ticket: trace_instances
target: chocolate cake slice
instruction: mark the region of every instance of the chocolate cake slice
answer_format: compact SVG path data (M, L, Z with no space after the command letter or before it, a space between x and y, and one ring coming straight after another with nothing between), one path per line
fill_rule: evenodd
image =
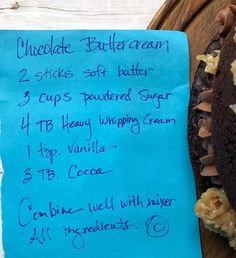
M205 71L206 67L206 62L201 62L198 67L194 80L192 87L189 106L188 115L188 140L191 160L193 169L195 173L196 185L197 185L198 195L199 195L213 185L211 178L206 176L201 176L200 171L203 171L204 166L200 160L200 158L206 156L210 153L212 153L212 146L210 137L199 137L199 122L206 117L210 117L207 112L198 108L202 101L201 99L204 93L208 93L212 91L214 79L215 78L214 74ZM217 56L217 52L221 47L222 43L222 39L220 35L216 35L205 51L205 56L212 57ZM212 101L210 100L208 103Z
M205 227L228 238L230 246L236 250L236 126L236 37L235 32L236 22L236 5L231 5L220 12L217 18L220 25L220 30L219 35L212 40L204 55L199 55L198 59L204 61L199 64L192 88L189 108L188 125L189 130L188 138L190 154L197 184L198 194L202 193L201 197L197 202L195 210L197 216L203 220Z
M216 166L223 186L226 193L232 206L236 211L236 113L233 108L236 103L236 86L234 85L232 65L236 59L236 43L234 40L236 22L227 36L221 50L221 54L213 90L212 109L212 127L213 129L212 140L214 144Z

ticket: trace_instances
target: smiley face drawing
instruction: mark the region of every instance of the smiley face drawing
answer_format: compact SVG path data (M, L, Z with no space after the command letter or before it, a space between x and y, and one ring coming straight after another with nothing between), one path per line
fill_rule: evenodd
M153 215L147 219L145 223L146 227L146 234L151 237L162 237L168 234L169 230L169 221L165 218L161 216L157 215Z

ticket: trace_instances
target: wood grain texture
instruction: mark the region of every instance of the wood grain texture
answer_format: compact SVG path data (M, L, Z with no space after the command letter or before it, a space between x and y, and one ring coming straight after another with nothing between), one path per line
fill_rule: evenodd
M143 1L139 0L99 0L97 1L87 0L18 0L17 2L12 0L0 0L0 29L110 29L145 29L150 20L157 10L165 0L147 0Z
M199 62L196 59L196 55L204 52L210 41L217 32L218 30L218 26L215 22L215 18L218 12L232 1L222 0L167 0L153 19L147 29L180 30L186 32L188 36L190 49L191 69L191 85ZM236 253L228 245L227 240L205 229L201 221L200 225L203 254L203 258L236 258Z
M187 32L188 37L189 41L190 50L191 70L191 82L192 82L198 63L196 60L196 54L203 53L209 43L210 39L216 34L218 28L215 22L215 18L217 14L222 7L227 5L231 1L225 0L200 0L196 1L190 0L167 0L158 13L154 17L150 24L149 23L148 29L178 30Z

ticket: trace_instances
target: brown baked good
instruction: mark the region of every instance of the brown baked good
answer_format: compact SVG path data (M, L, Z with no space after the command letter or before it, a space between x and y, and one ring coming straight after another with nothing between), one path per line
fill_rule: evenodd
M236 105L236 86L234 85L233 74L231 70L231 65L236 59L236 43L234 40L236 23L235 23L230 32L227 36L221 49L221 54L213 89L212 110L212 126L213 130L212 135L212 141L214 142L215 158L216 165L222 184L232 206L236 211L236 112L232 108L235 103Z
M199 64L192 88L189 109L188 126L189 130L188 137L190 153L194 172L199 193L203 193L195 208L196 214L202 219L207 228L228 238L231 246L236 250L236 164L236 70L236 38L235 34L236 18L236 5L231 5L226 8L218 15L217 19L221 26L219 34L212 41L206 51L205 55L198 56L198 59L204 61Z

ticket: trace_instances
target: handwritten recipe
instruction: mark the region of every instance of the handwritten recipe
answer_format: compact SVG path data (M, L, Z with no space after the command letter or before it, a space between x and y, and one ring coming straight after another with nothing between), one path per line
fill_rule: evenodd
M195 199L194 182L188 155L186 119L189 94L189 60L186 35L180 32L158 31L1 31L0 44L1 63L0 67L1 143L1 154L4 171L2 191L3 243L6 258L121 258L140 258L201 257L198 226L193 210Z

